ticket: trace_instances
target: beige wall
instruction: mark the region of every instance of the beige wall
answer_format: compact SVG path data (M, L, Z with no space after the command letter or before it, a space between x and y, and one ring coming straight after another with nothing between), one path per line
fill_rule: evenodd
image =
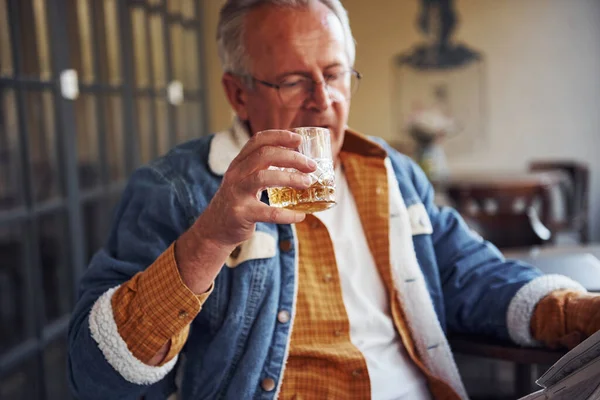
M486 82L488 110L487 133L484 145L475 153L448 154L451 168L458 170L485 168L524 168L530 159L547 157L576 158L588 162L592 168L592 223L595 240L600 239L600 0L455 0L460 19L456 38L485 53L487 66ZM391 140L397 139L394 126L394 111L392 107L392 56L408 49L420 39L415 23L420 0L342 0L349 13L357 45L357 69L366 76L353 103L349 124L359 130ZM221 0L205 0L206 14L210 125L213 131L227 126L231 116L220 87L220 71L214 42L216 19Z
M206 40L205 46L206 54L205 66L208 89L208 101L209 127L212 132L218 131L227 128L231 121L232 112L224 95L221 84L221 74L222 72L219 60L216 43L216 29L218 18L219 10L224 1L222 0L203 0L204 10L205 29L204 33Z

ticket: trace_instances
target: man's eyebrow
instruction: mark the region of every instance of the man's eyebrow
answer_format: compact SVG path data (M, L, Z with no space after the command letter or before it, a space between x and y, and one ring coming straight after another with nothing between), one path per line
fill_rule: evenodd
M291 71L287 72L277 75L275 79L278 81L280 81L289 76L293 76L298 75L300 76L311 77L311 75L309 72L305 71L297 70L299 71Z
M340 62L337 62L330 64L323 69L326 70L331 68L340 67L344 65Z
M280 81L289 76L293 76L295 75L307 77L311 78L312 73L305 71L307 70L297 70L295 71L291 71L287 72L277 75L275 79L278 81ZM327 70L333 68L342 66L344 65L340 62L335 62L330 64L323 68L323 70Z

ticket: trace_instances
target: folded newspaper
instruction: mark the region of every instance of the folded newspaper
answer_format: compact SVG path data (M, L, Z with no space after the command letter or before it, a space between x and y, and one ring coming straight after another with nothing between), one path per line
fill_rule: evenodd
M585 340L566 354L544 373L536 382L542 389L518 400L543 400L547 399L558 400L600 400L600 330Z

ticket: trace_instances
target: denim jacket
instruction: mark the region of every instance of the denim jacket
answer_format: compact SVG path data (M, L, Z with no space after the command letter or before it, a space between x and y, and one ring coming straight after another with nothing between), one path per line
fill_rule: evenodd
M297 244L293 226L257 223L256 232L264 246L234 268L223 268L215 280L214 290L191 325L189 338L178 360L166 368L157 369L152 382L145 384L125 379L120 371L131 366L133 354L123 351L118 360L106 354L91 333L92 307L105 292L121 284L146 268L195 221L214 195L229 164L248 138L238 123L232 129L183 144L161 158L135 172L123 194L106 244L93 258L80 284L79 298L70 323L68 371L73 392L81 399L165 399L177 391L182 399L275 399L283 376L293 321L279 323L276 314L281 310L294 311L297 286ZM472 232L453 209L436 207L432 187L421 170L408 158L396 152L381 140L375 139L387 152L388 180L396 196L397 212L390 212L390 221L403 214L404 220L390 224L390 253L397 253L396 284L408 323L423 343L416 342L428 368L451 385L462 397L466 397L445 337L447 331L479 334L512 340L525 345L536 344L529 331L529 321L536 303L550 291L563 288L581 288L578 284L562 276L543 276L537 269L516 261L505 260L496 248ZM275 390L264 390L260 382L269 377L278 384ZM284 239L295 243L289 251L282 251L276 244ZM122 341L114 326L110 343Z

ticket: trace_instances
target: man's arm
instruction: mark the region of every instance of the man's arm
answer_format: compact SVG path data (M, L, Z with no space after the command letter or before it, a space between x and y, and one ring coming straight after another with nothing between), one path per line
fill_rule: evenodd
M290 132L270 132L250 140L230 166L218 191L193 224L188 226L194 217L183 204L196 194L190 192L191 183L174 173L168 181L155 167L145 167L135 173L123 196L107 245L93 259L81 284L81 293L69 328L69 374L73 391L81 398L95 399L139 397L149 386L164 379L175 365L177 355L187 338L188 326L198 313L227 257L234 248L253 234L256 222L288 223L299 222L305 214L270 207L260 202L258 193L267 187L287 185L301 189L309 186L311 182L302 172L312 172L317 165L291 149L298 146L301 136ZM267 170L270 164L299 170L293 173Z
M494 245L484 240L470 229L456 211L448 207L438 208L434 203L434 193L431 185L420 168L411 162L409 168L412 181L427 211L433 226L432 240L436 255L444 297L448 328L452 331L488 335L511 340L524 345L537 343L531 334L530 325L536 304L544 297L556 290L565 289L572 289L576 291L585 291L582 286L566 277L555 275L543 275L538 269L517 261L506 260Z
M188 228L188 218L171 183L151 167L145 167L134 173L123 195L115 216L115 221L105 247L94 256L80 284L80 291L69 329L69 376L74 393L81 399L98 399L142 396L148 386L165 378L174 366L176 355L159 361L157 367L148 362L164 346L174 342L182 346L187 336L187 327L201 307L201 301L181 281L169 261L173 256L171 244ZM174 298L176 293L180 301L167 307L157 307L156 302L167 296ZM164 286L152 295L157 280ZM185 318L179 318L182 304L187 311Z
M137 274L118 289L113 295L110 302L118 332L135 358L151 366L161 366L174 359L186 342L189 331L189 323L199 312L212 290L212 286L204 293L196 295L182 282L176 263L173 244L146 270Z

